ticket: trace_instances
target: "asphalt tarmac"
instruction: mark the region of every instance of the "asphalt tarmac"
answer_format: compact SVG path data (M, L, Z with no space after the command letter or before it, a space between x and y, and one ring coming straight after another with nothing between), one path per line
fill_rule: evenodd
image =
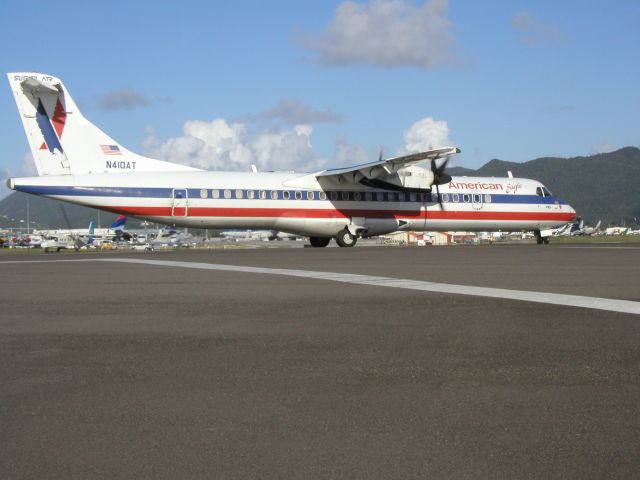
M495 245L474 247L283 249L188 251L128 254L1 255L0 265L0 478L403 478L637 478L640 467L640 315L502 298L411 290L402 286L368 285L342 280L309 278L267 272L209 270L189 265L210 264L382 276L404 280L605 298L640 302L640 247L636 245L568 247L553 245ZM187 263L158 265L112 261L124 258Z

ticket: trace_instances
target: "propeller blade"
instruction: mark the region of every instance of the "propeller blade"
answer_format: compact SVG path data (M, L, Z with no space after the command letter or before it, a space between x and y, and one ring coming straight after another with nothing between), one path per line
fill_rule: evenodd
M441 195L440 196L439 187L437 183L435 184L436 188L437 196L438 203L440 207L441 210L444 210L444 208Z
M431 169L433 173L434 177L433 184L436 185L443 184L451 182L452 177L444 172L451 156L446 156L440 166L437 166L435 162L436 158L431 160Z

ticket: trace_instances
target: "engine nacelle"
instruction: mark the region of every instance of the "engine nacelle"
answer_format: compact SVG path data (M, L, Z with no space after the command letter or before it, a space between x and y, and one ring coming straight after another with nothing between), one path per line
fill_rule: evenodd
M434 181L434 175L431 169L427 169L414 165L403 168L392 174L380 177L380 180L398 187L414 190L430 190Z

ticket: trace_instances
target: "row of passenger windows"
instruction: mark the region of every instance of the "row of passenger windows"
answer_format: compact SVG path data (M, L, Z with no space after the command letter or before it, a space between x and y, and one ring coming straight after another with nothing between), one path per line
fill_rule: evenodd
M327 191L302 191L298 190L292 191L286 190L282 191L276 190L245 190L241 189L233 190L226 189L222 190L214 189L210 191L212 199L260 199L283 200L319 200L344 201L376 201L399 202L438 202L437 193L391 192ZM451 194L445 193L440 195L443 202L466 203L491 203L491 194ZM204 199L209 198L209 189L200 189L200 197Z

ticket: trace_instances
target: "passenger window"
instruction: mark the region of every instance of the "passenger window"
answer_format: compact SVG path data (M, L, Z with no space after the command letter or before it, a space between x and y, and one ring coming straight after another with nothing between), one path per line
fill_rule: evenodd
M272 190L271 193L271 199L276 200L278 199L278 191Z
M217 199L220 197L220 193L219 190L215 189L213 189L212 192L212 198Z
M295 199L297 200L301 200L302 198L302 192L300 191L296 191L295 194Z
M323 201L327 199L327 196L325 192L323 191L322 190L319 194L320 200L324 200Z
M288 191L284 191L283 193L283 197L285 200L289 200L290 198L290 192Z
M398 195L398 201L403 202L405 201L405 193L403 192L399 192Z
M412 192L408 195L410 196L410 201L415 202L417 198L417 197L416 193Z
M373 194L370 192L365 192L365 200L368 201L372 201L373 197Z
M310 200L314 200L315 196L313 191L308 191L307 194L307 199Z
M484 198L485 203L491 203L492 199L490 194L486 194L485 193Z
M343 191L341 194L341 196L342 200L347 201L349 200L349 192Z
M244 193L243 190L239 189L237 189L236 192L236 198L238 199L242 199L244 197Z
M473 202L476 203L481 203L481 195L479 194L473 194Z
M380 192L378 192L377 191L376 196L377 201L384 201L384 193Z
M224 198L228 199L231 198L231 191L229 190L224 190Z
M262 190L260 190L259 194L259 198L262 199L266 199L267 197L266 191Z
M465 203L469 203L470 199L470 196L467 194L463 194L463 202Z
M356 201L360 201L361 199L361 193L359 192L354 192L354 200Z
M336 191L332 191L330 194L332 202L333 201L337 201L338 199L338 195Z
M248 190L247 193L247 198L250 199L254 199L255 197L255 192L252 190Z
M206 189L201 189L200 192L200 197L204 199L206 199L208 196L208 190Z

